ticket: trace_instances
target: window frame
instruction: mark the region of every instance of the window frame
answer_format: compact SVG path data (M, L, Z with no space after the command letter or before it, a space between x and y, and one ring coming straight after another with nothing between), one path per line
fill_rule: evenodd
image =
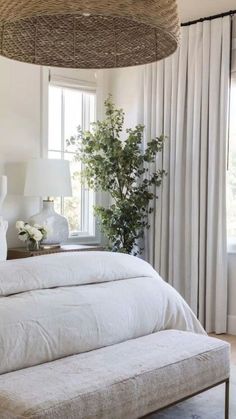
M52 77L48 68L41 68L41 140L42 139L40 153L43 158L47 158L49 149L48 133L49 121L49 86L51 85L73 90L77 89L82 92L87 93L91 93L95 95L95 111L96 119L98 116L98 103L99 103L96 83L81 80L68 77L53 75ZM101 244L102 238L99 226L96 217L94 217L94 235L89 235L82 232L78 232L78 235L70 235L66 244ZM100 205L105 202L101 192L94 192L94 205ZM62 129L61 142L62 147L61 154L65 154L63 136L63 131ZM82 128L83 130L85 113L82 110L83 114Z

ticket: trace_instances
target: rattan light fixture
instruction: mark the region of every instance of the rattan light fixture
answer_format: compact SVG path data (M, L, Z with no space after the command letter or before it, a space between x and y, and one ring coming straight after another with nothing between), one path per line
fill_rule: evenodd
M154 62L164 58L173 53L178 45L180 28L176 0L0 0L0 54L6 57L25 62L43 65L73 68L103 68L124 67Z

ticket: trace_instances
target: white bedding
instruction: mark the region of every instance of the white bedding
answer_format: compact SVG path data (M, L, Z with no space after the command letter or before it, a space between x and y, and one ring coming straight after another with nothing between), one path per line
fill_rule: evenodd
M140 259L123 254L103 252L83 252L55 254L28 259L4 262L0 264L0 374L15 370L106 346L166 329L176 329L202 333L206 333L187 304L175 290L160 278L150 265Z

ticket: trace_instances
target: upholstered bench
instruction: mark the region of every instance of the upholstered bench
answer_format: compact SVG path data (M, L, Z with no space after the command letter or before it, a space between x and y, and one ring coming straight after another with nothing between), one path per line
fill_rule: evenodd
M226 399L225 418L228 418L229 345L217 339L191 333L171 330L173 331L163 331L112 346L65 358L52 362L6 374L0 376L0 419L16 418L53 419L134 419L139 418L222 383L226 383Z

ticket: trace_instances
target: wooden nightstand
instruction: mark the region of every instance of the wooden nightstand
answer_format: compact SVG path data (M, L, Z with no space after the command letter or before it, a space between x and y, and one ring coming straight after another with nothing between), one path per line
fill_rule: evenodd
M9 260L23 258L31 257L55 253L81 251L102 251L105 249L101 246L97 245L65 245L57 248L47 249L42 249L38 251L29 251L25 248L12 248L8 249L8 254L7 259Z

